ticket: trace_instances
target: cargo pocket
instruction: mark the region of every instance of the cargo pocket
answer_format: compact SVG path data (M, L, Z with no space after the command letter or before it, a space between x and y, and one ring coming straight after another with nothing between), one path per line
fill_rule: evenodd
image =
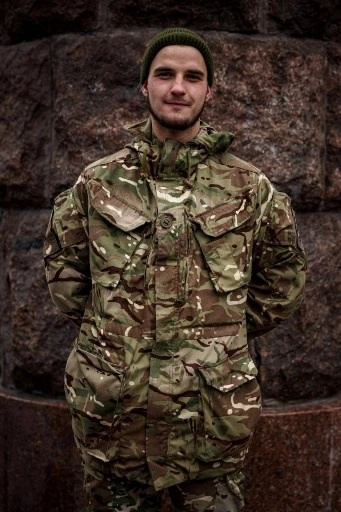
M108 441L119 438L118 431L122 409L121 399L122 389L124 382L125 369L108 362L96 355L85 351L79 348L73 348L67 362L65 372L65 394L72 416L72 423L75 437L80 447L92 449L97 448L105 455Z
M91 201L94 211L89 228L91 244L90 258L91 270L93 281L93 296L95 312L102 318L112 318L117 314L116 306L111 303L117 287L126 272L131 285L130 295L133 300L134 289L139 292L144 290L145 259L149 248L147 241L150 235L152 219L131 205L126 204L124 200L111 194L109 198L107 193L102 187L94 186L90 188L91 196Z
M249 282L251 277L251 262L253 231L253 208L249 206L251 193L247 196L237 197L219 205L204 213L191 219L196 226L194 233L196 239L199 244L215 288L218 293L227 293L237 289Z
M198 458L205 461L218 460L233 453L235 447L238 452L241 445L248 443L259 417L261 408L260 391L256 377L257 369L249 356L245 355L236 361L227 360L215 366L198 368L200 383L201 411L203 424L201 430L201 438L198 444Z

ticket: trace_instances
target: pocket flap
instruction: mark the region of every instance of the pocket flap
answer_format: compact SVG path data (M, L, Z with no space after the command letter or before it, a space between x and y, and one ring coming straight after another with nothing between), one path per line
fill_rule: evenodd
M252 190L247 194L242 196L230 198L225 202L218 205L193 218L193 221L199 224L203 232L208 236L217 237L225 233L242 225L250 219L253 210L250 206L250 198L252 194Z
M107 360L104 360L101 356L87 351L83 349L78 346L77 349L78 358L81 365L92 367L96 369L100 374L110 374L117 375L115 374L123 375L125 369L122 365L114 364Z
M258 372L256 367L252 360L248 355L236 361L227 360L217 365L198 368L199 372L207 384L223 393L228 392L255 378Z
M92 183L90 187L90 196L91 204L98 213L108 221L124 231L129 232L151 221L151 219L146 216L144 212L140 210L134 205L134 206L127 203L121 198L115 195L115 193L96 183Z

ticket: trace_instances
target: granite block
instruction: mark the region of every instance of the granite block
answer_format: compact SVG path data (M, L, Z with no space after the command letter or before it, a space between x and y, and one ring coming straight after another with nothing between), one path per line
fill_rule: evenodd
M257 32L258 26L258 3L245 0L234 2L222 2L218 0L203 0L199 3L193 0L184 3L167 0L160 0L156 3L151 0L110 0L108 6L108 18L109 26L118 27L150 27L154 26L161 27L184 27L199 30L222 30L234 32L253 33Z
M50 179L50 199L73 183L86 165L121 148L131 138L122 127L126 124L131 124L146 116L145 105L138 91L139 69L137 62L139 51L142 52L143 42L139 34L135 36L128 32L112 32L114 33L80 37L67 36L57 40L53 49L55 92L55 152L52 175Z
M45 40L37 42L8 47L0 47L0 73L1 77L0 86L1 108L0 137L0 206L20 207L21 205L39 207L44 203L44 188L49 176L51 145L51 103L52 99L51 84L51 72L49 43Z
M231 148L231 152L255 165L265 172L275 185L290 195L297 210L307 210L314 209L323 203L324 193L324 156L325 132L324 120L325 114L325 94L324 83L327 66L327 56L323 46L313 41L302 41L260 38L246 38L230 36L220 32L210 36L216 65L216 78L213 98L206 108L205 117L219 129L226 129L235 134L236 138Z
M263 16L265 20L265 24L264 28L267 33L280 33L292 36L299 37L316 38L324 40L329 40L341 42L341 34L340 30L341 22L341 3L333 0L321 0L317 1L305 0L287 0L284 2L281 0L269 0L265 5Z
M94 0L73 0L73 3L66 0L58 0L58 2L47 2L43 0L16 0L14 9L11 0L2 0L0 9L1 21L0 42L8 44L15 44L24 41L35 40L61 33L68 32L80 32L98 29L100 22L100 7L103 2Z
M1 465L4 476L1 482L0 497L0 512L84 512L84 501L82 487L82 473L71 430L69 413L62 402L13 393L0 387L0 429L4 434L0 442L0 458L5 464Z
M339 451L335 456L334 446L335 440L335 430L340 433L340 424L335 421L340 412L340 400L337 400L305 403L283 407L265 409L253 440L245 470L247 478L247 487L245 512L313 512L317 510L338 512L341 508L333 508L339 499L338 485L336 480L340 465Z
M332 44L327 45L328 59L328 71L326 87L327 100L326 123L326 194L325 207L329 209L339 208L341 203L341 89L340 85L341 81L341 49L340 45Z
M44 234L46 230L50 212L46 210L29 210L23 211L6 209L0 224L0 245L3 265L0 274L1 321L0 326L0 339L2 363L1 381L4 386L31 393L39 393L49 396L63 395L63 377L66 360L76 335L76 329L73 323L63 316L54 305L49 294L45 278L42 248Z

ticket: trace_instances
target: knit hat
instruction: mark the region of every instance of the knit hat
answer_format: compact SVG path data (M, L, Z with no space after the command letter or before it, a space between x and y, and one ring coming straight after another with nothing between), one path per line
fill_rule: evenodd
M194 47L201 53L206 63L208 79L208 85L212 87L214 71L213 61L211 52L207 44L203 38L191 30L184 28L171 28L162 31L154 36L150 41L141 62L140 79L140 83L142 84L147 80L151 63L159 51L163 48L170 45L182 45Z

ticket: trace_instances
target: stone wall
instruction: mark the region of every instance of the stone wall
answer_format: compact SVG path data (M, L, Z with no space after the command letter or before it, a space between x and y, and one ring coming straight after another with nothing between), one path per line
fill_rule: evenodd
M247 512L341 511L341 499L336 490L341 481L340 426L341 412L340 301L341 93L341 9L334 0L258 0L185 2L138 0L63 0L48 2L41 0L3 0L0 7L0 288L0 404L0 512L80 511L80 474L63 397L63 369L76 329L56 311L47 292L42 261L42 242L54 195L73 184L84 165L118 149L129 139L122 127L147 115L138 87L139 63L149 37L164 26L184 26L196 29L209 40L216 62L215 94L203 117L219 129L231 130L236 137L231 151L261 168L280 189L287 191L293 200L309 264L305 302L291 319L271 333L255 341L252 351L259 368L265 408L249 455Z

